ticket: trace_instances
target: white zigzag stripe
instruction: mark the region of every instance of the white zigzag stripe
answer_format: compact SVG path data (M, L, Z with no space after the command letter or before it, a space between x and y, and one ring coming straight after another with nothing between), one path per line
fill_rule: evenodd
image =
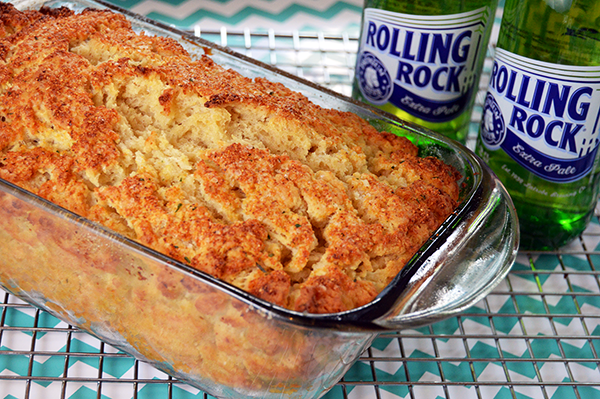
M373 347L371 349L372 353L374 357L384 357L397 358L401 356L400 349L397 340L391 340L387 347L382 350L379 350ZM390 361L388 362L375 362L374 364L376 368L384 372L394 375L399 370L402 365L402 361Z
M26 381L21 381L3 380L0 386L0 398L6 398L10 396L17 398L23 398L25 394L26 388ZM3 371L0 375L7 376L18 376L17 374L9 372ZM60 397L60 391L57 391L58 395L54 396L37 396L40 397ZM58 383L58 387L60 388L60 383ZM35 396L29 396L34 398Z
M557 362L553 361L551 362L545 362L540 368L540 374L543 381L562 381L567 378L568 378L568 374L566 370L564 362ZM551 394L551 398L554 393L558 387L547 386L546 388ZM558 359L560 356L552 355L548 358L553 359Z
M15 330L9 330L3 331L2 340L2 345L15 351L29 351L31 348L31 335L24 333L26 332Z
M540 292L537 284L535 280L531 278L531 275L524 275L514 274L509 276L513 292L514 291L521 292L519 291L529 292L533 295Z
M138 377L142 379L155 379L153 378L162 379L166 379L167 375L163 372L155 368L149 364L144 362L138 362Z
M490 382L494 382L499 381L499 378L503 378L505 374L504 373L504 369L499 364L493 363L489 363L480 374L476 379L483 382L487 381ZM492 395L487 395L482 392L482 396L486 398L493 398L497 393L501 387L488 386L488 389L495 391Z
M233 16L242 10L247 7L252 7L266 10L271 13L277 14L285 10L298 2L294 0L273 1L255 0L234 0L224 3L206 1L200 2L194 0L190 0L178 5L171 5L167 3L155 0L148 0L138 4L131 8L131 11L145 15L151 12L157 12L173 18L183 18L201 9L221 15L226 16ZM324 11L339 1L335 0L321 0L319 1L311 2L311 8L317 11ZM362 0L347 0L346 3L362 7L363 3Z
M80 378L98 378L98 369L89 365L89 364L83 362L83 361L78 360L71 363L68 370L68 376L75 378L79 377Z
M50 383L47 387L45 387L35 382L30 385L31 389L29 397L34 398L60 398L61 396L62 382L58 381ZM22 387L23 391L19 394L15 396L18 398L23 397L25 385L24 381ZM68 384L69 390L70 391L74 388L78 388L80 384L74 384L72 385ZM68 397L72 392L68 392L68 394L64 396Z
M177 387L193 395L197 395L200 397L199 393L201 392L200 390L190 385L184 384L178 384Z
M466 333L469 334L483 335L487 335L492 336L492 331L490 327L482 324L470 319L465 318L463 321L463 327Z
M365 385L359 386L361 385L354 387L347 397L350 399L363 399L377 396L374 387ZM379 389L381 399L395 399L402 398L382 389Z
M448 397L453 398L459 398L464 399L473 398L477 398L478 396L474 386L468 386L470 387L462 386L451 386L453 385L447 387L449 393ZM441 396L444 397L446 396Z
M102 384L102 398L121 399L127 399L133 397L129 393L131 389L129 384L121 384L118 383L114 384Z
M518 386L518 385L514 387L515 392L522 395L527 398L532 398L541 397L541 390L539 387L535 386ZM531 381L537 383L537 380L533 380Z
M575 381L583 383L598 383L598 378L597 369L595 372L586 367L581 363L570 362L569 366L574 377ZM591 365L594 363L587 363L587 365Z
M297 14L286 21L280 22L254 15L246 19L239 24L234 26L211 18L204 18L192 24L189 28L197 25L204 30L218 30L222 27L238 32L248 29L252 32L259 30L264 30L272 29L279 34L288 34L296 30L300 30L308 26L313 30L318 29L325 34L346 32L350 38L355 38L358 36L360 20L360 15L349 11L340 12L335 18L327 19L301 13Z
M428 385L418 385L413 388L415 394L414 396L418 398L430 398L445 397L442 386ZM421 382L437 382L441 381L441 377L438 375L429 372L425 372L419 380Z
M588 330L590 334L600 325L600 319L593 317L589 318L585 318L585 323ZM598 308L592 305L585 303L581 306L581 310L583 314L587 314L591 315L598 314L599 312Z
M582 275L572 274L569 277L569 282L573 285L583 289L588 290L597 294L599 289L597 280L594 278L590 278L590 275L580 274Z

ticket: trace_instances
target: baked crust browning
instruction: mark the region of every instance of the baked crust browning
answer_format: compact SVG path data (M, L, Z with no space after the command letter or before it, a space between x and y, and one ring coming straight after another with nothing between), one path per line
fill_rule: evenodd
M0 3L0 177L171 257L210 274L277 305L302 312L325 313L345 311L371 302L457 206L459 173L436 158L418 158L417 149L408 139L378 131L355 114L326 109L310 102L305 96L262 78L252 80L216 64L207 56L192 58L175 40L136 33L124 17L109 11L87 10L77 14L64 8L20 12L8 3ZM165 275L164 296L175 295Z

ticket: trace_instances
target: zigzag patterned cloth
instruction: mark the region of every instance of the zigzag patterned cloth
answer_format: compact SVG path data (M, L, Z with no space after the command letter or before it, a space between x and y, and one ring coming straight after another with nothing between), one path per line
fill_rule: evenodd
M254 32L271 29L281 33L288 33L294 30L333 33L346 32L350 34L358 34L360 27L360 21L363 4L363 0L306 0L302 1L294 0L205 0L201 1L193 0L109 0L114 4L132 11L173 25L183 29L194 30L197 26L204 30L217 30L223 27L234 30L249 29Z

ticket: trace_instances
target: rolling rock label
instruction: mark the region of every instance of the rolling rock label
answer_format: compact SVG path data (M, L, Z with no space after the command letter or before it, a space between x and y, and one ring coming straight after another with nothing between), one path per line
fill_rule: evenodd
M552 182L566 183L575 181L585 176L593 167L598 149L600 128L600 67L579 67L546 63L520 56L497 48L491 73L488 93L485 101L480 132L482 141L487 149L493 151L501 149L522 166L539 177Z
M486 7L471 12L445 16L428 16L410 15L369 8L364 9L363 25L356 74L359 89L366 99L376 105L390 103L408 113L428 122L447 122L457 117L468 107L476 86L478 74L477 65L480 53L486 50L483 45L486 24L492 12Z

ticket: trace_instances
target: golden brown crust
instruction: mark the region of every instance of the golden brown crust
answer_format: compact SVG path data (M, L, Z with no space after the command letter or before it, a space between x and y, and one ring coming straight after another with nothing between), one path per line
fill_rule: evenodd
M224 280L278 305L304 312L339 312L366 304L376 296L455 207L458 199L457 172L437 159L417 157L417 148L408 140L389 133L381 133L354 114L321 108L299 93L262 78L252 80L216 64L207 56L193 58L174 40L134 33L125 17L108 11L87 10L77 14L65 9L18 12L12 5L0 2L0 177L181 261ZM159 292L166 296L178 295L166 274Z

